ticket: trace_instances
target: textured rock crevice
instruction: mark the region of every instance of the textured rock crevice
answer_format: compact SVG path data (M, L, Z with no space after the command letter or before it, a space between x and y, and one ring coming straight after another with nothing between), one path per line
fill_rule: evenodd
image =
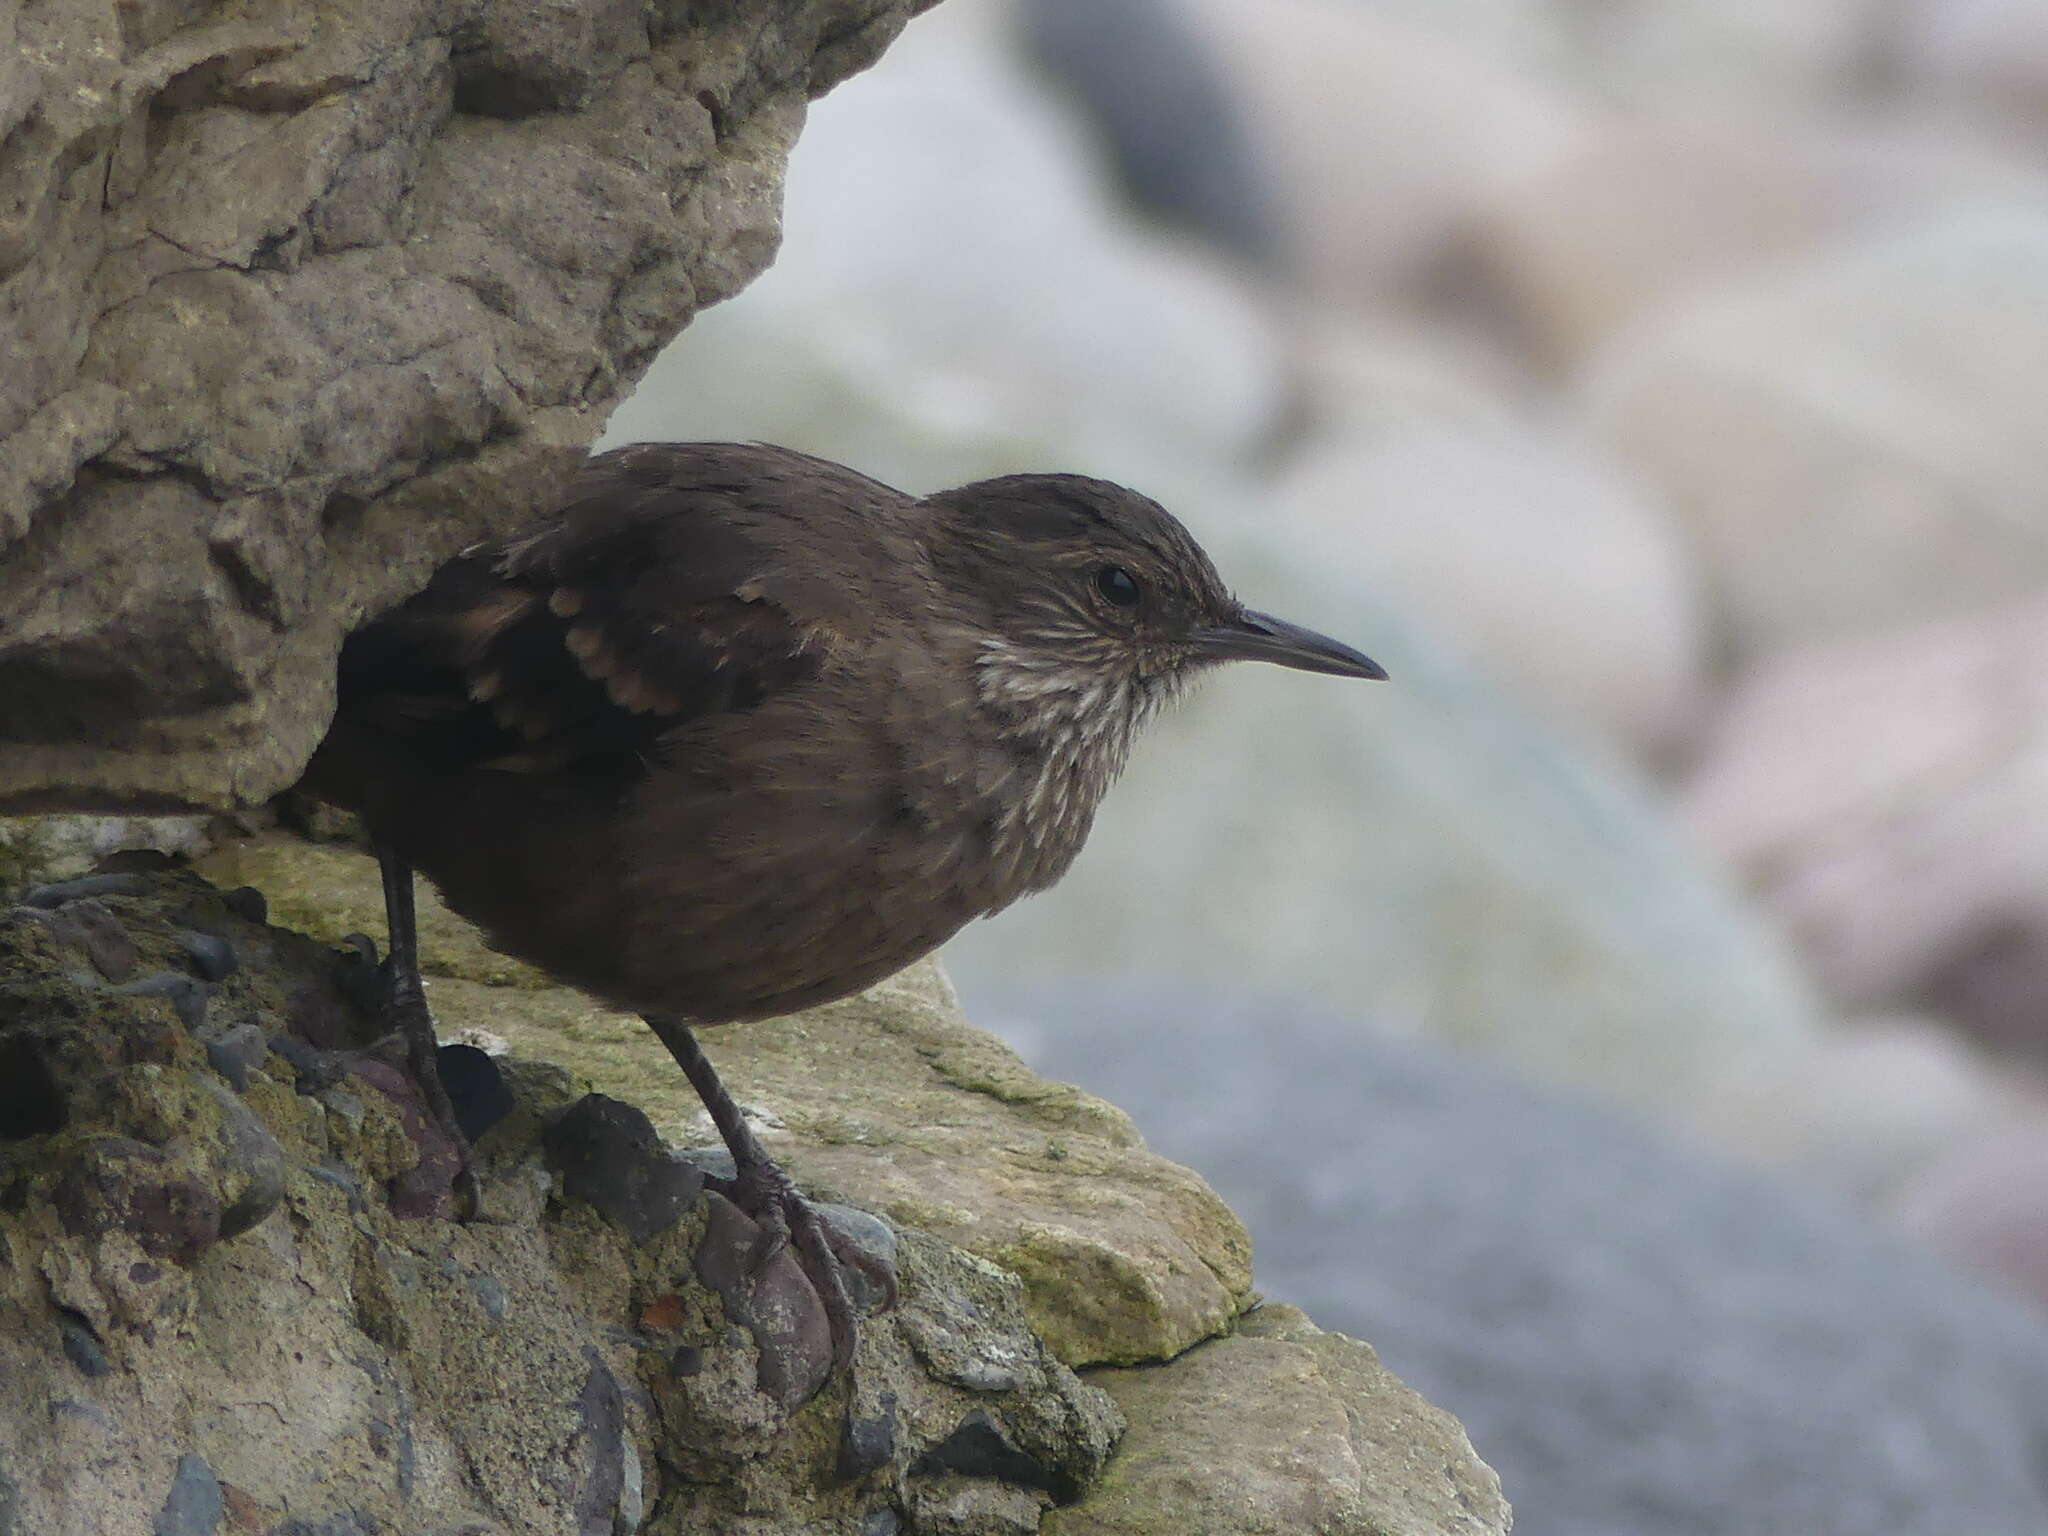
M823 1308L787 1250L755 1268L756 1227L703 1183L717 1159L657 1041L482 950L440 910L427 912L427 957L444 1026L519 1052L466 1058L449 1076L487 1171L483 1220L444 1220L454 1163L406 1077L381 1054L356 954L276 926L255 886L217 887L159 854L122 854L88 877L28 891L0 921L0 1378L20 1385L0 1407L0 1474L20 1528L71 1536L115 1529L334 1531L841 1533L1207 1532L1480 1533L1506 1529L1497 1486L1454 1424L1379 1369L1365 1346L1318 1332L1290 1308L1252 1307L1243 1231L1197 1177L1147 1152L1118 1111L1043 1079L960 1019L942 978L927 966L864 997L763 1026L717 1031L718 1053L752 1119L809 1190L846 1202L841 1227L897 1269L897 1304L867 1313L852 1377L832 1377ZM299 905L286 844L217 850L213 864L272 867L281 909ZM306 875L315 888L333 866L315 852ZM651 1111L587 1088L630 1089ZM322 921L351 917L346 887Z
M924 0L651 7L598 0L540 9L404 0L348 9L282 0L252 8L70 2L9 15L0 41L0 319L0 630L0 805L159 808L252 804L291 780L325 724L338 639L360 614L397 598L460 543L526 516L545 500L651 357L701 308L738 291L775 253L782 168L809 99L873 60Z

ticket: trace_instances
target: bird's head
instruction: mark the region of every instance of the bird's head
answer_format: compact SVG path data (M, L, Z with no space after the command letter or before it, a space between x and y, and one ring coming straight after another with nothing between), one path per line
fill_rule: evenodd
M928 498L934 526L927 546L935 574L978 635L978 666L985 696L1023 711L1063 709L1083 716L1121 710L1140 719L1198 671L1226 660L1261 660L1301 670L1378 680L1387 674L1371 659L1331 638L1244 607L1228 592L1206 554L1177 520L1152 500L1109 482L1076 475L1028 473L979 482Z

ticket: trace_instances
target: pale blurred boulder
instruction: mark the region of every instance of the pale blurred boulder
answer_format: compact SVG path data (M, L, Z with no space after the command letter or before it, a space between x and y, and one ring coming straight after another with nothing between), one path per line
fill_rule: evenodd
M1992 125L2008 130L2014 147L2042 159L2043 132L2048 132L2048 9L2037 0L1918 0L1902 10L1898 47L1900 70L1912 84L1935 92Z
M1567 8L1551 0L1349 0L1352 5L1413 28L1451 37L1463 47L1521 70L1563 75L1575 68L1577 30Z
M1699 838L1748 879L1804 953L1826 992L1851 1009L1877 1009L1915 1001L1931 1004L1991 1047L2048 1062L2048 731L2048 598L2004 610L1791 654L1769 661L1736 687L1710 731L1681 809Z
M1282 475L1267 511L1336 576L1397 602L1490 670L1536 714L1638 761L1653 757L1689 716L1701 679L1703 645L1697 597L1684 549L1664 508L1596 449L1522 426L1417 425L1372 439L1349 433L1317 442Z
M1016 58L1004 8L984 0L954 0L921 19L866 79L812 108L811 128L790 161L781 255L744 303L709 310L613 416L604 439L756 437L805 447L918 491L1014 469L1056 466L1150 484L1208 478L1253 455L1283 406L1283 355L1271 321L1244 282L1194 249L1140 233L1096 168L1090 143L1060 98Z
M1602 0L1596 5L1575 5L1586 66L1614 93L1640 104L1683 98L1720 100L1736 111L1759 102L1817 102L1852 92L1866 81L1898 0Z
M1264 158L1295 271L1311 292L1325 299L1357 304L1426 289L1462 223L1501 188L1531 175L1581 141L1589 111L1572 92L1487 57L1450 36L1403 24L1346 0L1185 0L1203 35L1234 71L1248 132Z
M1693 120L1619 120L1558 163L1504 190L1478 217L1471 235L1474 263L1533 349L1553 366L1573 367L1650 306L1692 286L1810 243L1822 225L1812 176L1786 152L1782 137L1760 130L1752 118L1731 116Z
M1708 287L1836 240L1921 220L1945 208L1994 199L2048 197L2039 174L1971 137L1932 121L1828 118L1787 111L1715 112L1668 108L1614 117L1577 152L1501 193L1476 219L1469 236L1470 268L1526 346L1553 368L1574 369L1633 323Z
M2041 380L2048 355L2048 205L1968 209L1717 289L1631 332L1594 371L1586 403L1595 431L1667 494L1705 558L1732 652L1751 656L1795 641L1971 611L2048 585L2048 522L2041 499L2048 472Z
M1888 1202L1908 1183L1973 1139L1988 1121L2011 1116L2021 1097L1997 1068L1941 1023L1921 1016L1866 1018L1825 1031L1805 1053L1765 1063L1704 1100L1692 1124L1723 1149L1747 1161L1795 1175L1808 1185L1836 1190L1869 1205Z

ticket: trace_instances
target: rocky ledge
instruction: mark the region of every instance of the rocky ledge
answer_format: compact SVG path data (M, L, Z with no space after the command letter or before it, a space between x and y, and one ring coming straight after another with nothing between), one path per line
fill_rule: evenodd
M345 932L373 928L367 863L339 849L254 843L213 855L227 890L157 855L120 855L87 878L29 889L0 911L0 1380L0 1532L359 1536L363 1533L1122 1533L1488 1533L1507 1529L1507 1506L1458 1426L1380 1368L1370 1349L1254 1297L1244 1231L1199 1177L1149 1153L1120 1111L1044 1078L963 1020L937 968L922 966L860 998L781 1021L715 1032L710 1046L764 1134L808 1190L852 1208L843 1222L895 1258L900 1297L868 1313L851 1377L828 1378L829 1340L814 1292L786 1254L753 1266L753 1224L703 1183L710 1129L651 1034L485 951L444 912L427 914L432 996L447 1030L481 1044L448 1060L487 1171L481 1220L445 1219L450 1160L408 1083L378 1048L370 977ZM272 925L262 888L308 934Z

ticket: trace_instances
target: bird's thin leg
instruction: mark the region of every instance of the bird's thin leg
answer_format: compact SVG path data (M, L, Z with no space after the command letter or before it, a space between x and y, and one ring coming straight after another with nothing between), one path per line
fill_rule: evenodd
M439 1070L438 1043L420 972L412 867L391 848L381 842L376 846L386 910L388 935L386 1008L404 1043L410 1070L441 1130L451 1139L461 1163L454 1183L458 1209L465 1219L476 1216L480 1206L480 1190L471 1146L458 1121Z
M671 1016L645 1015L645 1019L682 1068L703 1103L734 1161L736 1176L724 1193L764 1227L763 1241L754 1258L757 1265L771 1259L786 1241L793 1244L803 1269L817 1288L832 1331L835 1367L850 1365L857 1336L857 1324L843 1268L851 1263L877 1275L893 1300L895 1278L860 1252L824 1219L763 1147L686 1024Z

